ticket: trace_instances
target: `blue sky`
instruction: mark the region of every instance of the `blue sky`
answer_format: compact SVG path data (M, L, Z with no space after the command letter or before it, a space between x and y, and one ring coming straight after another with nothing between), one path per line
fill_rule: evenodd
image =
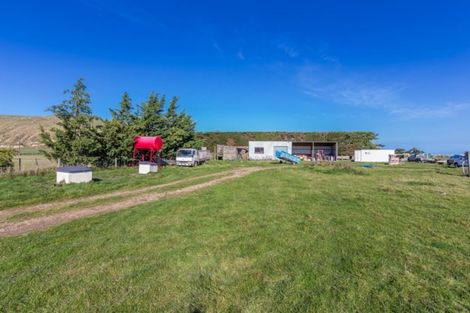
M69 88L80 77L84 77L92 97L94 113L109 117L109 108L117 106L122 92L128 91L136 104L143 102L150 91L180 96L180 106L196 119L198 131L289 130L294 131L370 130L379 133L379 142L391 148L417 146L433 153L455 153L470 149L470 1L296 1L252 1L6 1L0 0L0 114L44 115L47 107L63 100L62 90Z

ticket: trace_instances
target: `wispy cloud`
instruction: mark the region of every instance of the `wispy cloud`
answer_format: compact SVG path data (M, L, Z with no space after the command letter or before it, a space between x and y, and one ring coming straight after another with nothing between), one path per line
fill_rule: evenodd
M296 58L300 56L300 54L297 49L290 45L285 42L280 42L277 47L282 51L288 56L291 58Z
M241 60L245 60L245 56L242 51L238 51L237 54L237 58Z
M436 106L418 106L414 107L410 106L398 106L390 108L390 112L401 117L403 119L409 119L432 118L436 118L451 117L457 114L470 108L470 103L459 103L449 102L444 104Z
M221 48L220 47L217 42L213 42L212 44L212 48L216 51L219 56L223 56L223 52Z
M326 100L342 105L354 106L359 108L380 109L391 115L403 120L429 118L448 117L470 108L470 103L456 103L451 101L441 104L432 104L412 103L406 100L402 93L408 88L400 84L379 82L375 79L370 78L364 74L347 72L339 67L326 67L319 65L308 65L302 67L298 74L298 81L302 92L314 98Z

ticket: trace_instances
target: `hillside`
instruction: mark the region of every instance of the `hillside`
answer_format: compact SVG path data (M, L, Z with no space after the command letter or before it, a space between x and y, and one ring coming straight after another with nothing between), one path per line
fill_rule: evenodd
M19 143L24 146L29 147L35 147L40 146L40 141L39 137L40 131L40 126L42 126L46 129L49 129L56 125L57 119L53 116L22 116L0 115L0 147L8 147L15 146Z

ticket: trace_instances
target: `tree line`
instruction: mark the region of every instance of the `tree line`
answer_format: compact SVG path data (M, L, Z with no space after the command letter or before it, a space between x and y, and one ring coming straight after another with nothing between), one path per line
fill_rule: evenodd
M111 119L104 119L94 115L91 108L91 98L83 79L79 79L72 89L63 92L69 97L61 103L48 108L59 120L57 126L48 131L41 127L40 139L46 148L40 151L50 159L60 159L63 164L91 164L101 166L113 164L115 159L124 164L128 164L132 161L133 139L136 135L149 136L161 136L164 143L161 156L167 158L174 157L178 148L200 146L201 142L196 138L195 123L190 115L178 111L178 97L173 97L168 102L166 96L152 92L146 101L135 107L129 94L124 92L118 107L110 109Z
M412 154L410 155L420 154L424 153L424 151L418 148L414 147L408 150L398 147L400 148L396 148L395 151L398 154Z

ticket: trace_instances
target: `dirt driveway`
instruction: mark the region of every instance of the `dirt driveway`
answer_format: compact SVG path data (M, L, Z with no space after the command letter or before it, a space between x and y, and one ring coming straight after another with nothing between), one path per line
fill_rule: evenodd
M12 236L25 234L33 231L46 229L52 226L65 223L77 219L106 213L120 210L136 206L141 204L160 200L164 198L174 197L186 194L210 187L227 181L242 177L261 170L268 169L261 167L247 167L224 172L201 176L156 186L148 187L130 191L120 191L84 198L43 204L26 207L16 208L0 212L0 236ZM63 206L78 204L84 201L88 201L111 198L118 196L130 196L122 200L110 200L110 203L103 204L85 207L72 211L55 213L47 216L35 217L15 222L9 222L5 220L9 217L26 212L34 212L51 209ZM162 192L155 191L156 189L208 177L215 177L207 181L170 191ZM137 192L139 196L132 196Z

